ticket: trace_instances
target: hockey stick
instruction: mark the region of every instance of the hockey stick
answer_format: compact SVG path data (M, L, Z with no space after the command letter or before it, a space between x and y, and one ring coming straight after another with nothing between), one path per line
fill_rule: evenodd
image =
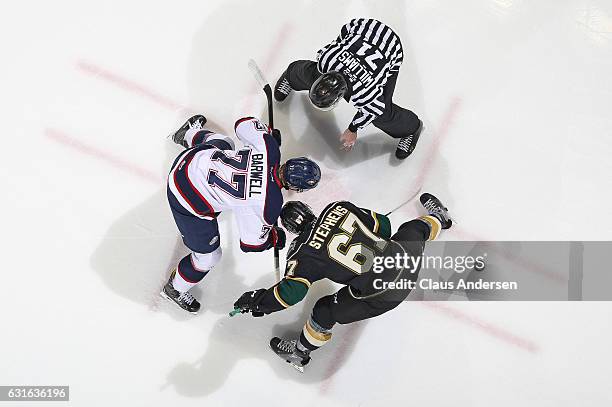
M248 67L252 72L256 80L266 95L268 106L268 111L269 125L271 129L274 129L273 120L273 109L272 92L271 88L269 84L264 77L262 72L255 61L251 58L248 62Z
M419 187L413 195L408 199L387 213L386 212L385 216L389 216L390 214L399 209L410 202L411 201L418 195L422 188L423 187Z
M268 110L269 127L273 130L274 129L273 116L273 109L272 92L271 88L269 84L264 77L262 72L255 61L253 59L249 59L248 64L249 69L252 71L253 75L260 86L263 90L267 98ZM276 282L278 283L280 279L279 249L276 247L274 247L274 262ZM274 224L275 228L278 224L276 220Z

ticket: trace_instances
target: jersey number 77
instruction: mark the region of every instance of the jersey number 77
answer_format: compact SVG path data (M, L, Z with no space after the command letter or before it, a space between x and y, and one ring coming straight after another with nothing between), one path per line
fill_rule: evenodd
M235 170L232 173L230 182L221 177L216 170L210 168L207 178L208 184L213 188L219 188L224 192L236 199L246 200L246 190L247 172L251 151L247 149L235 152L235 156L231 157L221 150L216 151L211 155L211 160L216 161L220 161L227 166Z

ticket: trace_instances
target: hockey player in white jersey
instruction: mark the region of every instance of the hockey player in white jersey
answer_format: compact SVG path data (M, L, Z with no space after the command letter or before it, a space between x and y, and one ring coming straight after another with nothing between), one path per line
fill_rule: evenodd
M199 310L200 304L188 291L202 280L221 258L221 251L217 219L221 212L230 210L234 212L240 235L240 247L244 252L261 251L276 247L283 249L285 242L285 232L274 225L280 214L283 202L282 188L301 192L313 188L318 184L321 174L318 165L305 157L293 158L281 165L280 158L280 134L276 129L274 132L256 118L246 117L235 122L235 134L245 147L236 150L233 139L203 128L207 119L200 114L190 118L172 137L174 142L187 148L176 159L169 174L167 192L170 208L184 243L193 252L183 258L173 270L161 294L187 311L194 313Z

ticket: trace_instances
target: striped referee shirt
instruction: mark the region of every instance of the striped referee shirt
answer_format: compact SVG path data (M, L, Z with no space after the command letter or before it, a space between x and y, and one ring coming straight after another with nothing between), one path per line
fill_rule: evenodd
M317 64L319 72L339 71L347 79L350 90L350 101L358 110L349 127L352 132L365 127L382 114L386 108L383 96L383 89L389 77L399 70L403 59L403 53L401 43L397 34L389 27L377 20L360 18L352 20L342 27L340 35L335 40L318 51L317 56Z

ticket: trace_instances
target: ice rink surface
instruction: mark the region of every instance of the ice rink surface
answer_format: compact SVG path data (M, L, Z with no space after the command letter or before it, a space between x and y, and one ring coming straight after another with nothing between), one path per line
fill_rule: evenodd
M339 152L337 138L355 112L345 104L330 115L314 111L303 93L276 107L276 126L284 132L283 156L308 155L320 162L324 176L319 188L299 196L318 210L334 199L346 199L385 213L422 188L445 199L458 224L443 240L610 240L612 233L612 115L612 3L603 0L331 1L97 1L11 2L0 15L2 144L1 150L3 283L0 298L0 385L71 385L71 405L80 406L313 406L577 406L611 406L612 307L611 303L571 303L409 302L376 319L335 328L332 342L316 353L302 376L266 349L270 336L299 330L317 298L335 289L329 282L316 283L303 305L264 318L228 317L233 301L244 291L273 284L272 253L241 254L232 214L220 216L223 260L195 291L203 303L203 313L189 316L157 296L169 270L185 253L166 204L164 177L180 149L166 138L194 112L204 112L215 130L231 134L234 120L246 114L266 117L265 101L247 68L247 60L254 57L272 83L293 59L314 59L316 50L336 37L342 24L354 17L371 16L391 25L402 39L405 54L394 101L417 112L427 126L414 155L400 164L392 156L396 143L373 127L361 133L352 153ZM395 226L421 213L415 200L391 216Z

